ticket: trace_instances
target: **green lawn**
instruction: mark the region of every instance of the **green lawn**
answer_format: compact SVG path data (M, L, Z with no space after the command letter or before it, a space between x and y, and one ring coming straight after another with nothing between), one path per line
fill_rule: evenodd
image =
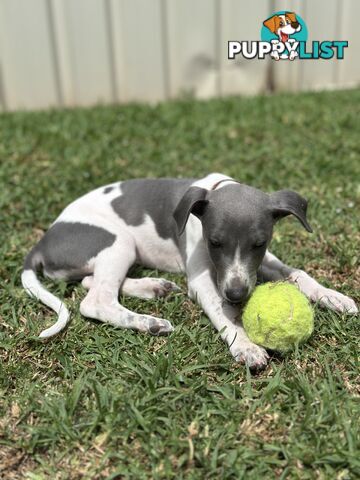
M351 91L195 102L187 99L153 107L138 105L0 115L0 282L0 479L182 479L286 479L341 479L360 478L359 435L359 318L317 310L315 332L309 342L285 358L274 357L266 371L254 376L244 367L234 364L227 348L196 305L186 298L186 284L182 276L161 274L177 282L183 291L168 298L151 301L124 299L124 304L131 309L167 318L177 327L169 338L158 338L117 329L80 317L79 302L85 293L81 286L45 283L55 293L65 298L72 312L72 321L65 333L45 343L36 339L39 332L56 320L53 312L25 295L19 281L24 256L59 213L72 200L95 187L121 179L148 176L200 176L216 170L268 191L284 188L295 189L310 200L309 220L315 232L310 236L295 220L285 219L277 226L271 250L286 262L304 269L328 286L334 286L359 301L359 255L360 90ZM138 270L141 275L160 275L156 272Z

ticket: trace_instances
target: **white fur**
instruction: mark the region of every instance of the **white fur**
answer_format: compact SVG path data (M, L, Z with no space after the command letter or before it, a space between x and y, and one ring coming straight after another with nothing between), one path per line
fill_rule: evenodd
M49 328L42 331L39 336L42 338L46 338L57 334L65 327L69 319L69 312L64 303L59 299L44 288L38 280L35 274L32 270L24 270L21 277L23 287L31 297L38 299L57 313L59 320Z
M240 245L239 244L235 251L235 254L232 263L228 267L225 274L223 284L221 288L223 296L225 296L225 291L233 280L240 280L241 284L249 287L249 291L251 291L255 285L256 281L256 275L251 276L246 264L241 257Z

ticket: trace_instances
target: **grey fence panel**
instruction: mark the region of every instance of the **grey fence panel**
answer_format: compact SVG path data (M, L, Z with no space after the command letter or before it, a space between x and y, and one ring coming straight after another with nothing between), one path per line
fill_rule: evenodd
M220 2L221 31L220 60L220 81L222 94L236 94L240 93L253 94L264 92L267 86L269 61L251 61L243 59L228 60L227 55L227 44L229 40L260 40L260 34L262 23L270 14L270 1L264 0L260 2L248 2L245 10L244 4L236 0L225 0Z
M0 5L0 55L2 94L2 106L7 109L42 108L60 103L60 95L55 66L54 45L50 17L49 5L46 0L27 1L23 0L1 0Z
M111 0L109 11L112 23L111 30L113 42L112 55L116 74L117 96L118 101L148 101L153 102L167 98L167 80L164 29L164 8L161 0L134 0L130 2L126 0L117 1Z
M174 97L184 92L191 92L198 97L203 98L210 97L219 93L219 85L218 80L219 72L216 45L219 40L218 31L217 2L213 0L184 0L180 1L166 0L167 43L170 95Z

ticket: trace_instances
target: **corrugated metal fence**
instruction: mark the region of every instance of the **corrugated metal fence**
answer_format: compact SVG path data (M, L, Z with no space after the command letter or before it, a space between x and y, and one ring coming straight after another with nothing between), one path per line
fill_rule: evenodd
M183 92L191 92L199 98L230 94L254 94L264 92L271 85L276 90L297 90L317 88L337 88L357 85L360 80L360 30L358 26L360 15L360 0L258 0L254 2L243 0L0 0L0 109L45 108L51 106L66 106L133 101L157 101L178 96ZM344 61L330 60L283 62L248 60L231 61L227 60L227 40L258 40L262 23L272 12L282 9L294 11L304 18L309 30L309 40L349 40Z

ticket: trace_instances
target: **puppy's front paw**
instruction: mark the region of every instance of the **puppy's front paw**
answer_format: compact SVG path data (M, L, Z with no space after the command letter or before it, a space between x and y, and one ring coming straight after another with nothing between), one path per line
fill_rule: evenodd
M358 309L355 303L351 298L331 289L324 288L318 291L316 295L316 299L320 305L331 309L332 310L342 313L350 314L354 314L358 313Z
M146 299L150 299L164 297L172 292L176 292L181 289L174 283L165 279L161 278L146 277L138 279L126 278L121 288L121 293L125 295L134 296L140 298Z
M288 278L289 281L297 285L301 292L305 294L311 301L317 302L322 306L341 313L357 314L358 309L354 301L350 298L334 290L321 286L305 272L297 270L291 273Z
M257 370L261 370L265 368L268 362L269 356L264 348L250 342L246 342L238 345L232 346L230 350L236 362L241 363L248 365L250 369Z

